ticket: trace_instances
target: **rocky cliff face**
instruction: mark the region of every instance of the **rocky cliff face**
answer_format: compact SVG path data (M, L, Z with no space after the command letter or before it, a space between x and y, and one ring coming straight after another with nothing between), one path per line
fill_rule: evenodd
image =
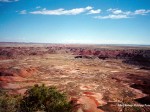
M144 69L149 69L150 65L150 50L148 49L115 49L93 48L95 49L88 48L70 47L60 47L55 46L51 47L4 47L6 48L0 47L0 59L11 59L20 58L24 56L41 56L45 54L62 54L66 53L76 55L75 58L81 58L92 59L96 58L103 59L122 59L123 61L124 62L130 64L137 65Z
M93 50L85 49L77 49L77 48L69 50L75 55L78 55L74 57L77 58L82 58L91 59L97 57L100 59L109 59L107 58L112 59L122 59L123 61L124 62L130 64L137 65L144 69L149 69L150 65L150 50L139 50L135 49L121 50L116 50L102 49L98 50L94 49Z

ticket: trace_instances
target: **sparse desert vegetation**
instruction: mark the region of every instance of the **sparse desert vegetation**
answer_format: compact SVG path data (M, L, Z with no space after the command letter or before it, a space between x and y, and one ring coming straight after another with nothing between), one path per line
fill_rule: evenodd
M27 112L37 111L58 112L69 112L73 111L78 112L120 112L118 111L127 112L149 112L150 96L150 71L150 46L145 46L141 47L137 46L133 47L125 46L80 45L70 45L48 44L34 44L4 43L0 43L0 86L1 90L0 103L0 111L5 112L16 112L20 109L22 109L18 111ZM54 86L58 89L51 88L51 86ZM32 96L35 96L33 101ZM131 106L125 106L124 104L129 105ZM53 108L54 106L54 110L49 110ZM42 86L43 83L46 86ZM146 105L144 106L138 106L140 105ZM35 86L35 84L39 84ZM42 91L41 93L38 91Z
M56 88L51 86L52 87L45 87L44 85L38 86L40 85L34 85L34 86L27 90L24 96L18 95L11 95L4 92L1 92L0 97L0 112L35 112L39 111L50 112L72 112L73 110L73 102L71 105L71 102L67 101L67 96L63 93L59 92Z

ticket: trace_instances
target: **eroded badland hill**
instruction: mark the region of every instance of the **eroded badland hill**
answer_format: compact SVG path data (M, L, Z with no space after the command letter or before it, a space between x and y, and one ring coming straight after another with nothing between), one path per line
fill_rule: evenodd
M131 103L132 107L126 106L127 110L131 112L137 112L138 107L144 112L150 111L149 107L150 103L150 47L125 47L117 46L79 45L72 45L40 44L15 44L1 43L0 48L0 86L1 90L7 91L14 94L24 94L27 88L31 87L35 84L44 84L47 86L55 85L59 90L66 92L70 98L70 100L74 100L79 104L84 104L85 106L78 107L78 112L102 112L100 111L113 112L122 111L122 106L118 104L126 104ZM134 104L141 105L139 104L146 105L142 107L138 106L133 106Z

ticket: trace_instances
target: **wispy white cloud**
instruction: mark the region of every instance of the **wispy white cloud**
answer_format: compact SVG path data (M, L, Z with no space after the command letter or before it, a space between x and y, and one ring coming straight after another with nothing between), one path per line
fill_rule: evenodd
M0 0L0 2L16 2L20 0L18 0Z
M115 15L119 14L130 15L133 13L130 11L123 11L119 9L113 9L111 8L107 10L109 12L113 14L117 14Z
M25 10L23 10L18 13L20 14L27 14L27 11Z
M49 15L75 15L83 13L92 9L92 7L90 6L88 6L84 8L75 8L70 10L66 10L62 8L61 8L54 10L48 10L45 8L41 10L29 12L32 14L36 14Z
M100 16L96 16L93 18L100 19L121 19L132 18L136 16L137 15L148 15L146 14L150 13L150 10L141 9L133 11L124 11L120 9L113 9L111 8L106 11L110 13L107 15Z
M101 9L93 10L94 9L90 10L87 14L97 14L101 13Z
M128 11L130 10L125 11L120 9L114 9L110 8L104 11L103 12L101 15L102 10L100 9L98 9L94 10L93 7L89 6L82 8L75 8L68 10L67 10L63 8L61 8L53 10L49 10L45 8L41 9L41 7L39 6L37 6L35 11L32 11L28 12L25 10L20 11L19 14L26 14L28 13L33 14L48 15L77 15L82 13L85 14L93 14L98 15L93 18L100 19L122 19L133 18L137 16L135 15L148 15L149 12L150 14L150 10L143 9L139 9L134 11Z
M123 19L130 18L126 15L108 15L106 16L96 16L93 18L100 19Z
M140 9L139 10L135 10L134 14L137 15L145 15L149 13L150 13L150 10Z
M111 12L114 14L118 14L122 13L122 10L114 9L111 8L106 11Z
M106 11L113 13L111 14L118 14L131 15L145 15L149 13L150 13L150 10L142 9L137 10L133 11L123 11L119 9L113 9L111 8Z
M93 18L100 19L121 19L132 18L130 17L131 11L123 11L119 9L115 9L109 8L111 9L107 9L107 13L108 12L110 13L107 15L100 16L96 16Z

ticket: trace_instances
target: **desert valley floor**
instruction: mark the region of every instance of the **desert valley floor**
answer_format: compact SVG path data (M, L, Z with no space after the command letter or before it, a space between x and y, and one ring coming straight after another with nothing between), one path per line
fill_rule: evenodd
M138 106L135 108L129 107L125 107L132 112L136 112L138 108L142 108L142 112L146 112L150 111L149 107L150 105L150 54L150 47L134 47L108 46L104 46L66 45L58 45L26 44L12 44L1 43L0 48L0 86L1 90L7 91L12 94L24 94L27 88L31 87L35 84L44 84L47 86L55 86L61 91L65 91L70 99L81 99L86 101L80 101L86 104L84 105L89 105L90 101L96 103L91 105L95 105L99 108L97 112L105 111L108 112L118 112L116 111L122 109L121 105L119 108L119 103L127 104L129 102L131 103L129 104L146 105L142 107Z

